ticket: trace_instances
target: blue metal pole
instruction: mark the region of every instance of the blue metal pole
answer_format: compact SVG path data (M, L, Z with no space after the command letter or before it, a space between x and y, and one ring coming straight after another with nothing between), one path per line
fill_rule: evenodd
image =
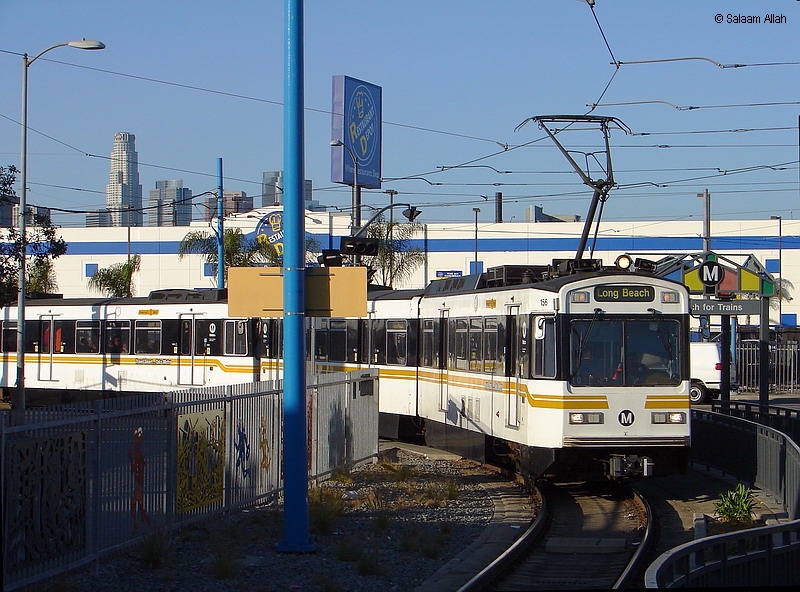
M305 343L305 251L304 206L302 189L304 176L303 79L303 0L286 0L286 43L284 85L284 206L283 213L284 235L284 326L283 426L284 430L284 535L278 546L278 551L301 553L314 551L316 547L309 535L306 415Z
M218 261L217 288L225 288L225 270L224 247L224 204L223 181L223 171L222 158L218 158L218 183L217 206L217 214L218 224L217 231Z

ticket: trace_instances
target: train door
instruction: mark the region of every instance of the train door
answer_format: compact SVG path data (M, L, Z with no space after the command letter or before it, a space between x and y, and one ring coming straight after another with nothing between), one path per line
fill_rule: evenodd
M178 384L189 386L202 386L204 383L204 366L202 358L196 355L195 341L196 325L196 315L192 314L180 314L179 319L180 326L179 331L178 356Z
M520 309L520 305L509 305L507 312L507 326L505 344L506 352L505 357L506 363L505 374L508 379L506 425L512 427L519 427L519 412L521 399L524 395L521 388L521 381L523 377L520 370L520 365L517 361L519 357L519 350L528 347L523 344L522 333L518 326L524 325L524 320L518 323ZM519 330L519 339L517 336Z
M449 330L448 326L449 318L449 309L442 309L440 312L440 330L438 348L439 354L438 358L439 362L437 371L438 375L439 395L439 410L447 412L448 407L449 393L448 370L448 359L449 355L448 348L448 340Z

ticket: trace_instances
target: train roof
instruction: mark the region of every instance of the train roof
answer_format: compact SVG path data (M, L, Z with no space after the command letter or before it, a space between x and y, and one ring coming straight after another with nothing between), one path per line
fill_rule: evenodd
M505 288L516 289L534 288L554 292L558 291L566 285L581 280L606 276L633 275L642 276L643 272L624 271L615 266L603 266L601 260L595 259L577 261L571 260L555 260L550 265L508 265L489 268L486 272L472 275L438 280L430 283L424 290L425 298L445 294L453 294Z
M30 294L26 299L26 306L87 306L138 305L158 303L197 302L227 302L227 289L165 289L152 291L146 296L123 297L119 298L97 297L64 298L58 294Z

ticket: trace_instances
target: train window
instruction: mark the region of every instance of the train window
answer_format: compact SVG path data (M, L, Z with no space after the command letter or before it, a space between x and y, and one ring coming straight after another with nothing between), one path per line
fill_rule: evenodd
M162 320L162 341L163 347L162 351L166 354L177 354L179 350L179 338L181 327L181 322L176 319Z
M331 319L329 322L329 361L343 362L347 360L347 328L346 321L342 320L337 320Z
M381 319L375 319L371 325L371 334L372 362L375 364L382 365L386 363L385 339L386 327L386 321Z
M460 369L464 370L468 369L469 354L468 349L468 329L469 327L467 319L455 319L450 322L456 326L453 332L454 343L450 350L453 352L453 362L450 368Z
M264 351L262 356L272 359L280 358L281 346L281 322L276 319L262 319L262 339Z
M497 318L493 317L484 318L483 345L483 372L494 374L503 367L499 364L498 352L498 323Z
M16 322L10 321L4 321L2 324L2 350L5 352L15 352L17 348L17 326Z
M404 320L388 320L386 327L386 364L407 365L408 350L407 335L407 322Z
M678 354L680 350L679 325L676 320L656 320L628 321L626 325L625 338L625 359L621 369L626 384L651 386L660 385L676 385L682 380Z
M225 355L235 355L242 356L247 354L247 342L248 336L247 325L247 321L243 320L225 320Z
M572 384L579 386L633 386L676 385L681 381L679 322L672 320L595 319L591 320L573 320L570 325L570 375Z
M50 349L52 337L52 319L45 319L40 322L40 327L39 350L42 353L50 353Z
M315 334L315 338L316 358L321 361L327 361L329 354L329 342L328 319L320 319L319 325L316 329Z
M530 327L536 317L531 316L529 317L521 317L517 326L517 336L518 370L517 375L522 378L530 378Z
M130 321L124 321L111 320L106 321L105 332L105 353L128 353L130 348Z
M134 353L139 354L147 354L152 355L161 353L161 344L162 338L160 321L135 321L134 340L135 346Z
M542 378L551 378L556 376L556 354L555 331L555 323L553 317L536 317L533 321L535 325L533 345L533 364L532 373L533 377Z
M186 356L190 356L192 352L191 348L193 341L192 320L184 318L180 323L180 336L178 350L179 355Z
M346 352L346 360L349 362L360 362L362 357L361 352L364 351L359 343L359 321L356 319L350 319L345 321L346 333L346 343L347 347Z
M422 346L422 351L421 360L422 366L432 368L440 368L440 354L441 350L440 343L440 323L438 319L423 319Z
M482 340L483 318L471 318L469 321L469 370L479 372L483 370L482 345Z
M282 320L278 319L273 321L272 339L271 340L272 344L271 349L273 358L280 359L283 355L283 329Z
M64 348L63 333L63 322L58 323L52 318L42 318L40 327L41 333L39 343L40 353L62 353Z
M74 353L75 349L74 337L75 333L74 329L75 325L75 321L56 320L54 324L56 339L54 343L56 353Z
M99 352L100 336L100 321L76 321L75 336L75 353L95 353Z

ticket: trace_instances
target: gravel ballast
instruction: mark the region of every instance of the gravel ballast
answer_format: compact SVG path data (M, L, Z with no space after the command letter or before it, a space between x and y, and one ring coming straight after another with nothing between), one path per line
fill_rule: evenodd
M235 591L265 592L291 590L340 592L410 591L423 582L478 537L493 515L493 502L482 484L497 481L497 475L466 459L438 460L392 448L382 453L378 463L362 465L311 488L309 513L314 552L301 554L279 552L276 547L283 537L283 516L280 506L268 506L236 512L168 534L156 532L144 543L101 559L99 563L30 587L38 592L83 590L125 592L176 591L210 592Z

